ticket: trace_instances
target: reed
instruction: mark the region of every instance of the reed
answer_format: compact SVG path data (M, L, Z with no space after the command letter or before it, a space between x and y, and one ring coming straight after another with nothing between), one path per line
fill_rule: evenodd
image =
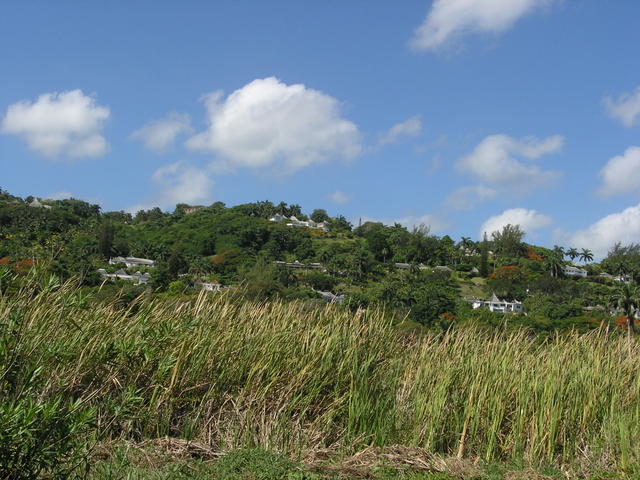
M425 448L435 453L493 460L515 460L536 463L588 461L623 467L637 461L640 436L640 382L638 372L639 344L605 331L558 336L543 342L523 331L491 332L467 326L447 332L410 336L400 333L383 311L353 313L333 306L310 307L302 303L251 303L232 295L203 295L194 300L139 299L132 304L97 303L70 284L51 282L31 282L16 295L0 296L3 335L12 337L11 355L4 358L2 376L40 367L39 398L63 395L95 409L96 432L100 438L139 440L167 436L191 439L221 450L261 447L294 455L311 449L332 448L350 452L369 446L405 445Z

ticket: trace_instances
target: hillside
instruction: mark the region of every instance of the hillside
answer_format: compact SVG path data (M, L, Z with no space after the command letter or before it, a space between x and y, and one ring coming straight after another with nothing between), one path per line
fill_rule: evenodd
M126 269L124 265L108 265L109 258L130 256L155 260L156 268L141 268L151 281L138 287L130 281L107 282L105 291L123 288L132 294L191 295L204 284L242 289L247 298L319 301L337 297L350 309L380 306L397 317L428 327L444 328L455 322L502 323L502 315L494 315L484 309L472 310L470 299L486 300L494 294L528 313L516 315L516 321L544 331L572 328L588 329L612 320L611 297L627 277L632 278L640 274L640 247L616 245L602 263L594 263L591 251L557 247L553 250L525 243L519 226L508 226L481 242L433 235L426 226L409 229L397 224L391 226L370 222L354 227L343 217L330 218L322 208L305 215L299 205L275 204L266 201L229 207L220 202L207 206L178 205L171 214L156 208L131 215L124 212L100 212L99 206L73 199L51 201L17 197L1 191L0 198L0 262L20 272L36 263L62 279L77 277L87 288L104 282L97 269L113 277L116 271L129 280L141 267ZM572 262L584 262L583 270Z

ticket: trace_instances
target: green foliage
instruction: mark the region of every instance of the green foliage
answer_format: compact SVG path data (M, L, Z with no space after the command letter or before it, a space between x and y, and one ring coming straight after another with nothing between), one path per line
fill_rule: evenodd
M540 295L534 295L526 298L524 302L525 310L532 316L545 318L553 320L557 320L580 316L583 312L581 304L576 300L568 302L556 302L552 297Z
M66 479L87 462L86 447L88 426L92 419L93 412L83 409L80 401L70 403L59 397L44 401L21 396L21 398L10 400L4 399L0 404L0 478L15 480L32 480L44 476L55 479Z
M487 235L485 231L482 241L480 245L480 263L479 270L480 276L485 277L488 275L489 271L488 259L489 257L489 248Z
M24 318L13 309L0 325L0 478L15 480L31 480L43 476L56 479L66 479L87 461L86 452L90 424L96 412L86 407L81 399L73 399L61 393L47 394L41 390L47 380L43 368L35 359L24 354L24 335L27 327Z
M521 229L519 225L514 225L508 224L503 227L502 230L491 233L495 251L501 254L512 257L516 257L521 255L525 252L526 248L523 243L523 239L525 234Z

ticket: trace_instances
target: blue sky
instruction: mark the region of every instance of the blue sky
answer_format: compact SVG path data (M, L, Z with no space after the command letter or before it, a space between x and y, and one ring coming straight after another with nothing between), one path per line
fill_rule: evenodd
M304 2L283 1L90 2L5 2L0 21L0 187L22 196L55 197L71 196L102 204L104 211L154 206L170 210L176 202L205 204L221 200L229 205L265 199L301 204L306 212L321 207L357 222L360 218L430 224L434 233L476 237L509 222L522 224L531 242L593 248L600 256L616 241L640 241L640 66L638 54L640 3L635 0L480 0Z

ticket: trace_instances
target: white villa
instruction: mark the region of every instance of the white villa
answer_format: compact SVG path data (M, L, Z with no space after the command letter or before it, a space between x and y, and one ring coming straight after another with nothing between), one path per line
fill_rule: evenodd
M218 292L222 291L222 285L218 282L195 282L194 285L196 288L200 288L202 290L214 292Z
M288 217L280 214L277 214L272 217L269 220L273 222L286 222L286 226L299 227L305 227L319 229L325 231L329 230L327 222L315 222L310 219L305 221L299 220L294 216Z
M412 266L412 264L406 263L394 263L394 267L401 270L410 270ZM422 271L423 270L427 270L430 268L428 267L422 263L421 263L417 265L417 268Z
M28 204L29 207L38 208L51 209L52 207L48 205L42 204L36 197L32 202Z
M341 294L342 295L337 295L331 292L325 291L317 291L316 289L316 293L318 293L322 299L326 301L328 303L334 303L341 304L345 301L345 296Z
M494 293L490 299L486 300L474 299L468 300L472 305L473 310L483 307L488 308L491 312L506 313L519 313L523 312L523 306L521 302L514 300L511 302L499 299Z
M598 277L609 280L621 282L625 283L629 283L631 281L631 277L627 275L623 275L625 274L615 276L607 273L602 273L598 275Z
M147 284L151 277L149 273L142 273L138 271L133 274L128 274L122 269L115 272L111 274L107 273L105 269L98 269L98 273L105 279L117 279L135 282L136 286L137 285Z
M564 266L563 269L563 273L568 276L573 276L585 278L587 277L587 271L583 269L573 266Z
M319 270L326 271L322 264L318 263L314 263L304 264L296 260L293 262L275 261L274 264L287 268L306 270Z
M155 267L155 261L153 260L141 258L131 257L114 257L109 259L109 265L113 265L123 263L125 264L127 268L138 267Z

